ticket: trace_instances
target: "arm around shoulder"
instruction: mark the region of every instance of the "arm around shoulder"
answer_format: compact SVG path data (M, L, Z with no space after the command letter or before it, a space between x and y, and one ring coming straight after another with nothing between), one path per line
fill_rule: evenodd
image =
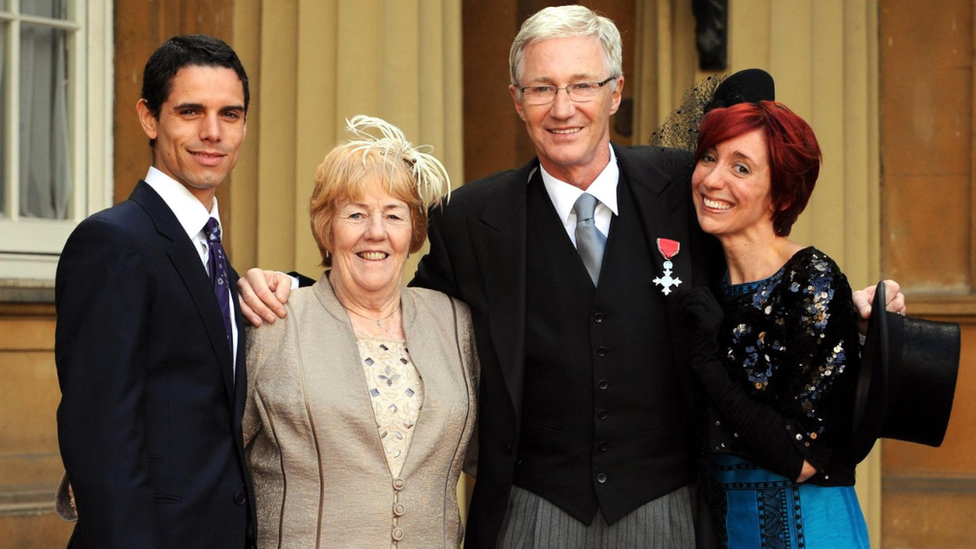
M410 282L408 286L426 288L443 292L451 296L457 296L457 290L454 280L453 268L442 231L444 223L444 213L443 206L437 206L430 209L428 231L429 251L420 261L414 277Z
M247 449L263 427L261 392L266 377L275 375L276 371L287 368L288 358L292 353L288 352L286 340L287 333L294 319L287 315L274 324L261 327L247 327L247 347L246 351L247 377L247 394L242 426L244 445ZM284 309L291 313L290 305L284 304Z

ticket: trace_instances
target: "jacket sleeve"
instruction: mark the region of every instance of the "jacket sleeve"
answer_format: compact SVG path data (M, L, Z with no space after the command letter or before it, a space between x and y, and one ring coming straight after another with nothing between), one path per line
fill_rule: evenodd
M80 225L70 237L60 257L56 283L57 316L55 354L62 399L57 412L59 445L66 470L72 483L80 519L75 534L86 546L159 548L160 527L149 472L149 459L147 450L145 399L149 314L152 305L152 277L138 247L125 228L101 219L90 219Z
M804 458L795 448L787 427L787 418L773 408L750 397L743 386L730 378L719 356L718 334L722 323L723 313L721 307L706 287L679 290L668 303L668 313L679 340L678 357L692 370L703 391L725 418L730 421L745 444L767 468L790 479L799 478Z
M429 213L429 220L428 237L430 245L429 251L420 261L416 273L408 286L426 288L442 292L452 297L459 298L452 265L442 231L445 223L443 207L434 206Z
M860 351L856 325L857 317L852 299L852 292L845 276L833 262L826 259L816 259L807 270L807 274L798 279L796 314L791 317L793 332L797 337L791 343L796 369L790 393L791 426L795 434L794 444L809 462L820 471L828 473L836 450L843 454L849 443L850 422L860 360Z
M475 416L467 450L463 464L463 471L473 478L477 478L477 460L479 444L478 439L478 404L480 380L480 361L476 346L470 310L463 302L459 302L457 327L459 336L458 344L463 356L463 362L467 369L466 376L469 381L468 391L469 405L469 413Z
M259 410L260 406L257 388L266 357L265 349L261 339L264 332L249 326L247 336L246 364L247 368L247 393L242 425L243 442L246 454L249 454L252 442L262 429L262 423Z

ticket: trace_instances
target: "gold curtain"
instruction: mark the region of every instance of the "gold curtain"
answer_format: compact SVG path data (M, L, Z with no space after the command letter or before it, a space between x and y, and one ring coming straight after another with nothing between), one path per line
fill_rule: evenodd
M345 120L359 113L381 117L401 128L412 142L433 145L435 155L444 162L456 186L463 181L463 153L461 78L461 3L443 0L264 0L260 2L237 2L234 21L235 45L250 73L253 98L247 139L231 192L235 264L242 267L257 266L268 269L297 270L317 277L319 258L307 221L307 201L312 189L314 171L328 150L345 137ZM407 265L405 276L411 277L416 263Z

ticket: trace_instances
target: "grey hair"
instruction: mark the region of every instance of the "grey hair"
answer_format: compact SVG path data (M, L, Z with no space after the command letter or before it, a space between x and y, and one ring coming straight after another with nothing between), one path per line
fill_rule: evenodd
M591 36L598 39L602 47L605 67L613 77L623 76L622 63L622 43L619 31L613 21L583 6L577 5L550 6L537 12L524 22L510 49L510 73L513 85L520 86L523 67L524 49L530 44L541 41L558 38L585 37ZM611 89L616 89L617 81L613 81Z

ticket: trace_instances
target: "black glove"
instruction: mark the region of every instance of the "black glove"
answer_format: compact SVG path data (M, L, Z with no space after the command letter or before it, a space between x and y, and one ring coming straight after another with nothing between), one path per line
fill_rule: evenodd
M731 380L720 358L718 339L724 315L723 310L709 289L704 286L679 290L668 301L668 312L674 334L677 338L676 354L692 371L704 392L722 415L731 423L742 442L763 466L790 479L795 479L799 476L804 459L795 446L786 427L786 418L775 409L750 397L742 385Z
M678 339L678 357L693 367L718 354L718 335L721 328L724 315L723 310L711 292L707 287L691 287L678 290L667 302L669 318L674 332ZM701 375L696 370L696 376Z

